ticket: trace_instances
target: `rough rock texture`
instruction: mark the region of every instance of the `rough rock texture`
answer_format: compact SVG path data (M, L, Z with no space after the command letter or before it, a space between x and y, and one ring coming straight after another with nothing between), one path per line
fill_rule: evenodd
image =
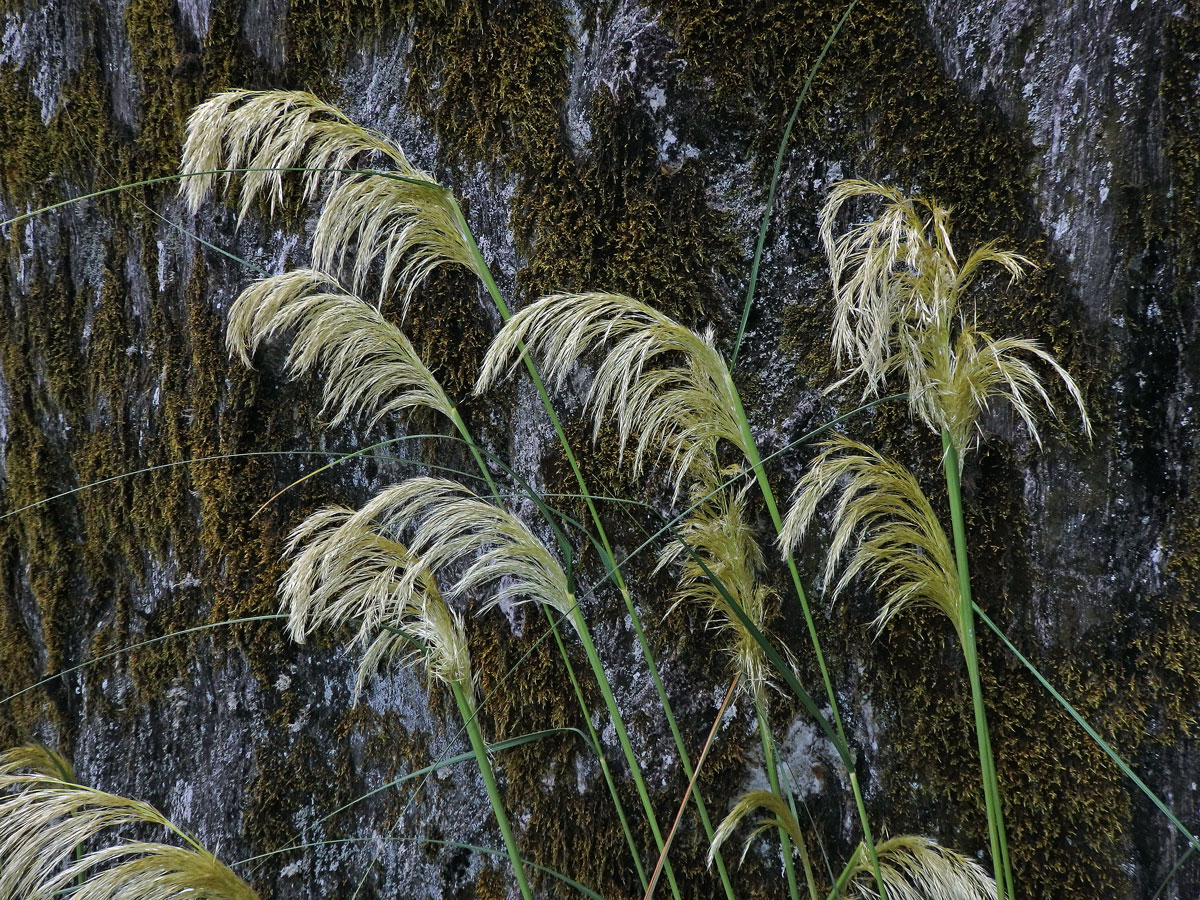
M8 746L34 735L67 751L84 781L154 802L229 860L270 854L241 869L267 897L515 897L505 861L454 844L501 846L470 761L342 808L363 793L465 748L449 696L406 669L381 676L362 704L349 706L354 661L333 636L308 647L291 644L272 615L286 532L323 502L362 503L379 485L432 464L469 469L470 457L445 440L401 441L300 483L255 515L269 497L346 449L447 427L419 417L377 433L322 428L318 385L283 378L281 346L262 352L254 372L226 359L223 317L256 268L270 272L307 261L307 211L241 223L216 200L193 219L165 181L81 201L4 227L0 280L0 740ZM1195 833L1200 696L1200 483L1193 407L1199 370L1200 5L1193 0L862 0L813 83L784 163L758 294L737 374L764 455L857 403L850 389L821 393L836 378L828 355L828 288L814 220L828 186L840 176L872 177L952 203L959 247L994 238L1036 259L1041 271L1015 288L987 282L975 300L989 331L1041 339L1079 379L1098 430L1089 446L1069 411L1042 451L999 409L964 474L977 601ZM629 292L732 345L775 150L789 110L844 4L842 0L420 3L385 0L5 0L0 48L0 216L10 217L113 185L172 174L188 109L231 86L310 88L391 137L457 193L501 288L518 306L548 291L598 287ZM1151 897L1180 861L1185 843L989 632L980 646L1021 896ZM876 601L865 589L822 609L820 625L879 833L919 832L974 854L988 845L965 679L949 626L933 613L910 613L876 641L867 629ZM498 768L526 855L615 898L640 894L593 758L569 731L499 756ZM462 272L444 271L420 292L404 326L488 445L543 492L575 490L533 390L520 379L479 400L467 394L498 318L485 293ZM583 724L540 614L523 608L472 619L471 643L489 739ZM644 552L628 572L686 736L698 749L730 678L713 636L681 613L662 621L672 584ZM619 597L603 586L583 598L661 811L668 822L685 784ZM834 868L850 853L858 827L836 756L803 713L781 696L774 711L784 760ZM739 701L720 734L701 782L714 814L763 777L751 711ZM671 505L662 481L632 482L605 433L594 447L580 413L583 379L559 403L594 490ZM884 407L845 426L910 461L938 498L937 443L897 407ZM717 896L697 822L687 817L673 854L686 896ZM733 877L742 898L783 894L777 858L762 840ZM788 585L773 567L785 611L775 633L794 650L803 682L820 684ZM605 508L618 554L633 550L655 518ZM798 478L810 453L801 447L768 466L781 495ZM1193 856L1157 896L1196 897L1200 871ZM585 548L580 582L596 584L602 568ZM620 753L592 695L594 717L615 762ZM801 567L813 579L823 546L815 539ZM572 894L548 878L538 890Z

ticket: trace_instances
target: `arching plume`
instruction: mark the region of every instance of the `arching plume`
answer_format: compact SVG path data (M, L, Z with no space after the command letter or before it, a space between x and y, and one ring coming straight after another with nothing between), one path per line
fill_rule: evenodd
M343 290L334 278L312 269L299 269L257 281L243 291L231 308L226 340L229 351L249 367L257 346L282 332L295 331L295 338L286 360L291 375L321 373L325 411L334 426L351 416L368 416L372 426L385 416L413 407L425 407L452 418L454 405L404 334L374 308Z
M467 567L447 590L448 595L457 596L494 582L500 583L483 608L509 600L536 600L572 618L576 607L566 575L558 561L521 520L509 511L484 500L457 483L440 478L416 477L383 490L357 514L360 518L378 521L397 531L407 527L415 528L410 548L430 571L439 574L456 563L467 562Z
M462 618L445 603L427 566L375 521L344 507L329 507L312 514L292 533L287 552L292 560L280 586L283 610L289 615L288 631L300 644L318 627L355 625L355 645L365 648L358 667L355 688L356 697L380 665L421 660L432 677L461 688L469 698L472 694L472 674Z
M154 808L138 801L73 784L42 774L20 774L9 770L0 776L0 897L4 900L54 900L67 894L76 900L257 900L257 895L227 867ZM161 826L188 845L184 848L159 843L113 839L113 831L127 826Z
M835 597L858 573L868 573L871 585L883 588L886 600L874 623L880 629L903 608L915 605L931 606L944 612L960 629L960 595L953 549L933 510L913 476L904 467L860 443L839 436L823 444L823 450L797 486L778 541L784 554L793 553L805 536L821 500L841 485L841 494L833 513L833 534L823 575L824 587L831 585L841 556L852 547L849 560L833 588Z
M700 336L638 300L618 294L588 293L549 295L518 313L500 330L487 353L474 391L479 395L517 363L524 347L541 359L545 372L560 389L581 356L608 343L612 345L594 377L585 402L594 419L596 436L610 414L616 417L622 456L635 431L638 435L633 460L633 472L640 473L647 458L666 457L678 492L688 476L711 486L716 484L717 443L726 439L746 455L750 455L735 410L739 405L727 367L715 347L711 331Z
M996 397L1007 399L1040 446L1033 406L1040 401L1053 416L1057 413L1032 363L1040 360L1056 374L1079 409L1086 433L1092 432L1078 386L1057 361L1034 341L1019 338L995 339L980 330L961 307L967 290L987 263L998 265L1015 281L1034 265L1029 259L989 242L974 250L960 267L950 240L949 209L920 197L908 198L895 189L865 181L847 180L835 184L822 211L820 233L829 261L835 301L832 346L839 366L849 371L846 380L861 375L866 383L864 394L878 394L893 372L906 378L912 411L937 434L946 428L960 453L972 447L978 414ZM834 238L833 225L843 205L851 198L882 197L885 207L877 218Z
M414 290L441 263L458 263L482 277L484 271L452 196L428 174L410 164L402 150L379 133L357 126L341 111L304 91L232 91L217 94L196 108L189 119L183 153L181 192L194 213L208 194L216 176L204 172L248 168L235 183L232 172L224 174L227 189L240 184L239 217L244 216L259 195L268 194L270 212L282 201L283 176L288 169L303 168L304 202L315 196L322 181L330 186L314 233L314 265L331 276L348 267L354 292L361 294L375 263L380 263L380 300L394 290L401 290L405 309ZM376 153L388 170L348 171L357 160Z

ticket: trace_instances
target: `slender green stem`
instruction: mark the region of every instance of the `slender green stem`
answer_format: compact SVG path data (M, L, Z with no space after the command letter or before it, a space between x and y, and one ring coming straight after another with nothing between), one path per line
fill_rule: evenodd
M532 900L532 893L499 792L487 754L487 749L480 731L473 706L466 692L455 682L451 686L459 709L500 830L524 900Z
M635 785L659 852L663 850L664 840L639 766L607 678L600 675L598 679L598 684L612 720L619 741L634 779ZM603 674L603 666L585 621L577 605L573 605L570 618L593 668ZM680 896L673 869L669 861L664 861L664 870L675 897Z
M568 675L581 708L591 742L619 819L643 892L648 886L648 878L629 824L625 810L618 793L599 738L591 721L591 716L582 689L571 664L554 616L548 608L542 606L561 655L567 668Z
M842 871L834 883L827 897L827 900L839 900L846 885L850 880L858 863L859 858L864 850L864 843L860 843L855 849Z
M822 649L814 618L793 555L788 552L786 562L803 615L831 711L834 727L848 759L850 754L836 696ZM776 500L768 479L739 394L731 376L727 373L728 383L748 460L753 470L776 532L782 533L783 524ZM886 900L887 895L880 870L864 801L856 773L851 769L848 773L866 845L876 879L881 900Z
M978 662L964 520L962 508L958 452L947 430L942 429L943 463L949 501L960 594L958 631L962 645L972 693L972 699L990 841L997 891L997 900L1013 897L1013 883L999 792L991 746Z
M574 689L597 757L606 783L643 889L647 886L647 876L622 803L601 744L592 724L590 712L553 616L549 609L543 607L550 628ZM452 401L452 421L469 448L493 495L498 503L502 502L501 495L492 477L480 449Z
M649 669L686 775L690 779L693 773L687 753L656 664L645 636L631 593L615 560L606 531L575 456L535 364L522 346L523 362L550 420L578 486L606 555L613 564L609 569L634 627L640 649ZM461 231L467 242L478 272L503 321L511 319L511 313L496 284L458 204L454 200L454 210ZM692 791L702 822L710 842L714 832L698 787ZM716 859L718 871L728 900L735 898L724 861L718 853ZM593 663L598 682L607 700L612 694L602 667ZM636 781L644 782L635 758L628 752L627 758ZM625 726L614 704L610 709L616 726L622 734ZM677 900L679 896L672 873L668 869L668 879ZM659 832L651 812L652 831Z
M773 740L764 704L756 692L754 702L759 733L764 756L764 764L772 793L783 800ZM791 841L782 825L778 830L789 896L793 900L799 900L798 888L794 865L792 860ZM811 900L817 900L817 896L810 865L805 865ZM803 854L804 848L798 848Z
M851 0L830 34L817 58L811 67L785 126L777 152L761 221L741 318L728 368L733 371L736 366L755 295L756 286L770 221L771 211L780 177L783 161L793 128L803 103L810 89L817 72L845 23L859 0Z

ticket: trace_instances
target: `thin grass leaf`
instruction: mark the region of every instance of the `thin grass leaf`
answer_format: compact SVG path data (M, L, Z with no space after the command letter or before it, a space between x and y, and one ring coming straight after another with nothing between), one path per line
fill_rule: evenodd
M923 837L905 835L886 840L876 845L880 871L888 897L897 900L994 900L997 893L994 881L980 866L960 854ZM857 854L845 887L850 896L867 900L879 900L872 869L864 854Z
M784 555L793 553L806 535L821 501L840 486L841 494L833 512L832 537L823 574L823 586L837 596L858 574L867 573L871 586L883 589L886 598L874 624L880 630L901 610L915 606L930 606L943 612L961 630L961 598L953 549L933 509L914 478L902 465L855 441L839 436L823 443L823 449L797 486L778 541ZM849 550L849 559L835 583L839 560Z
M1030 259L989 242L974 250L960 267L951 243L949 210L932 200L905 196L895 189L866 181L846 180L835 184L820 215L820 235L829 260L834 294L833 350L838 366L847 372L844 382L860 376L867 382L863 395L878 394L892 374L906 378L912 412L938 434L947 429L960 453L965 453L977 442L977 418L993 398L1007 399L1041 446L1031 403L1036 401L1057 418L1057 412L1032 362L1044 363L1060 378L1079 411L1086 434L1091 435L1091 427L1079 389L1068 373L1038 343L1024 339L995 340L981 331L961 307L968 290L987 264L998 266L1015 282L1034 266ZM885 201L880 216L834 237L834 224L844 204L861 196Z
M560 390L581 356L607 344L612 345L594 377L584 404L593 417L595 438L610 414L616 416L621 457L637 432L632 468L639 474L647 462L665 457L679 493L687 476L706 484L717 484L716 453L718 441L727 440L748 456L746 439L735 411L738 405L727 367L714 345L712 330L701 336L640 301L615 293L556 294L543 298L515 315L498 333L486 355L474 392L481 394L518 363L526 349L542 358L547 375Z
M462 618L446 604L430 571L413 553L369 517L343 507L327 507L309 516L290 536L287 553L292 560L279 586L283 609L289 615L288 632L300 644L318 627L357 624L354 643L365 649L357 670L354 693L355 699L380 665L424 659L430 676L461 688L468 697L472 696L471 667Z
M227 867L154 808L143 803L42 775L0 774L0 898L7 900L50 900L82 876L84 882L70 892L78 900L257 900L257 895ZM160 843L120 841L77 855L76 847L94 846L113 829L138 825L161 826L187 843L186 849Z
M762 551L755 539L746 514L747 485L738 489L723 490L710 497L701 489L696 490L698 504L693 512L679 527L677 537L660 552L656 571L670 565L681 564L680 584L672 602L671 611L682 605L697 606L709 623L725 636L726 651L732 659L745 687L761 700L768 681L769 666L759 642L733 611L730 600L737 605L761 633L767 630L767 622L774 610L771 590L759 582L758 575L764 564ZM718 590L718 581L725 590Z
M368 417L372 427L385 416L413 407L426 407L451 419L454 405L430 370L426 367L406 336L371 306L343 290L334 278L312 269L299 269L257 281L243 291L231 308L226 336L227 349L249 367L255 352L262 343L285 331L295 331L295 338L287 359L287 368L294 377L316 371L322 375L325 411L334 427L349 417Z

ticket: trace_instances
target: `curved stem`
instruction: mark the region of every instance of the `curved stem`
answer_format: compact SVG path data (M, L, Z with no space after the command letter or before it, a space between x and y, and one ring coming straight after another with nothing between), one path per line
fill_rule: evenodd
M997 889L997 900L1015 897L999 791L986 714L976 646L973 608L960 484L959 455L948 431L942 429L943 463L951 514L952 528L960 595L958 628L970 684L985 801L992 858Z
M661 854L665 845L647 788L607 678L599 676L598 683L635 783L636 788L658 849ZM570 617L593 669L603 672L603 667L588 628L578 606L574 604ZM664 870L675 897L681 896L670 861L664 861Z
M574 689L604 778L609 791L641 885L645 889L647 885L647 877L627 817L601 744L592 724L590 712L553 616L548 608L542 606L543 610ZM468 446L497 503L502 503L501 494L492 477L481 452L455 405L451 400L452 422Z
M462 688L456 683L452 683L451 687L463 721L500 830L524 900L532 900L532 894L526 875L499 792L487 754L487 749L482 737L471 701Z
M647 890L649 882L622 803L599 738L592 723L589 709L569 658L555 619L549 608L542 606L565 665L583 715L591 742L619 819L643 891Z
M655 662L642 628L640 617L632 600L631 593L615 560L610 541L576 458L535 364L522 346L522 359L562 448L588 510L605 553L613 565L609 568L635 630L642 655L646 662L682 762L688 759L686 750ZM504 322L511 318L511 312L501 294L456 200L451 196L457 222L475 262L475 268ZM713 831L698 788L692 791L710 842ZM734 895L724 862L718 857L718 869L727 898L734 900ZM599 685L607 700L612 694L602 668L593 663ZM640 769L630 751L627 757L637 782L642 783ZM623 734L624 725L614 704L609 708L617 728ZM681 900L672 874L668 869L668 878L676 900ZM683 766L687 778L693 776L689 760ZM652 830L659 831L651 815Z
M803 615L810 640L819 669L844 759L849 760L851 755L840 713L836 694L833 687L810 606L792 553L787 553L786 562ZM782 533L783 524L776 499L768 479L739 394L727 371L728 384L742 436L747 459L752 467L774 527L777 533ZM848 766L848 773L865 842L876 880L881 900L886 900L887 895L880 869L863 797L856 773L852 766Z

